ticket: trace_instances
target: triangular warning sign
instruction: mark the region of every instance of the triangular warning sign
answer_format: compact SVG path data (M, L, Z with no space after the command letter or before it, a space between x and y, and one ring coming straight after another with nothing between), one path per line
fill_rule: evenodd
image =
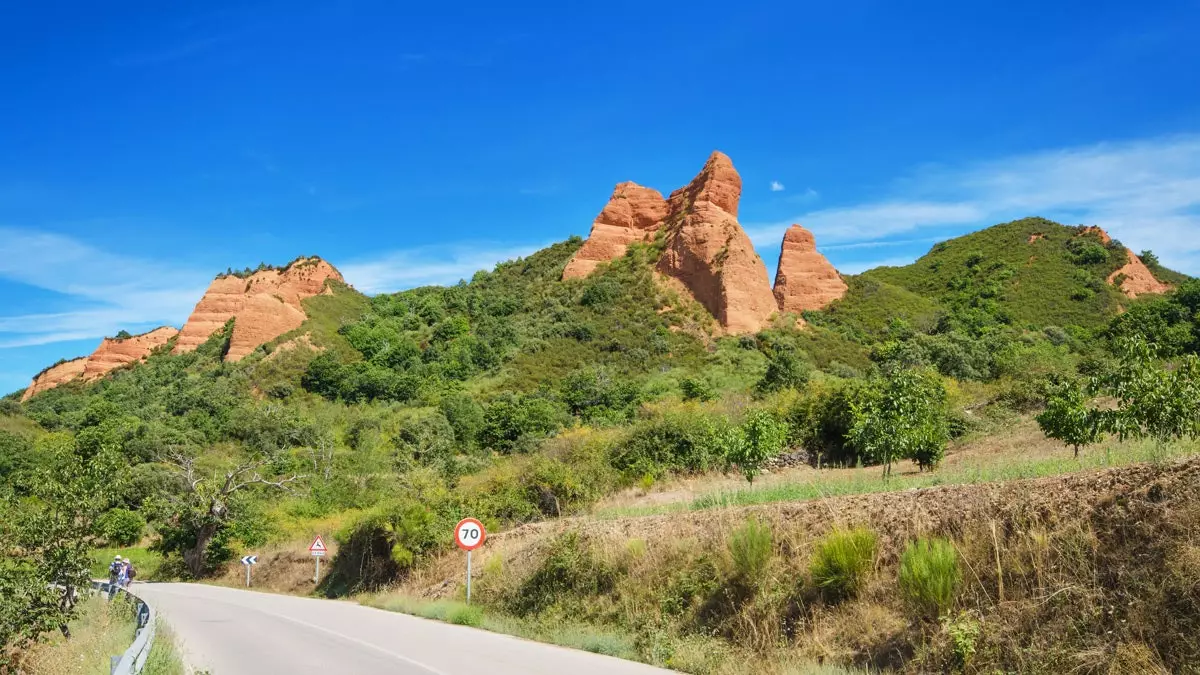
M325 552L327 549L322 538L318 535L314 541L309 548L310 552L318 552L316 551Z

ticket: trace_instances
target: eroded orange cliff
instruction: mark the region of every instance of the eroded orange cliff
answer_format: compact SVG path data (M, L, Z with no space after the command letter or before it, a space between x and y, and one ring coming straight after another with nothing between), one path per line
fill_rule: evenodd
M35 395L82 376L87 362L87 357L81 357L58 364L46 369L34 377L31 384L23 394L21 400L26 401Z
M773 292L779 308L783 312L799 313L803 311L821 309L845 295L848 287L835 268L816 248L814 236L806 229L794 223L784 235Z
M619 184L608 204L595 221L589 238L564 269L563 279L585 277L599 264L622 256L630 242L652 240L661 228L665 228L665 247L656 267L657 271L704 306L729 333L753 332L762 328L777 309L765 266L736 218L741 191L741 179L729 158L721 152L714 152L696 177L686 186L674 191L665 202L659 192L631 183Z
M243 278L235 275L224 275L214 280L193 311L180 333L174 349L175 353L193 351L231 318L236 319L226 360L239 361L259 346L299 326L306 318L301 301L324 292L328 280L343 281L342 276L333 266L318 257L297 260L284 269L265 269Z
M84 379L91 380L98 379L114 369L143 360L155 349L162 346L180 332L171 326L163 326L143 334L125 338L105 338L93 354L86 359L86 364L81 375Z

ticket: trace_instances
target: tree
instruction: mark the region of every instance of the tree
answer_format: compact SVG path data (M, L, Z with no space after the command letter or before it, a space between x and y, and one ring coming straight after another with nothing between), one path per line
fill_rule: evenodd
M0 671L10 656L56 627L66 636L71 636L67 624L73 618L78 590L89 586L92 540L98 518L115 504L126 479L128 468L117 448L107 445L91 456L80 455L71 436L57 432L39 440L40 466L29 474L25 487L29 496L19 500L10 491L0 495Z
M890 477L892 463L901 459L913 459L923 470L935 467L943 456L949 437L948 421L945 411L946 391L937 376L927 371L897 370L884 377L877 378L861 391L857 399L851 402L853 421L847 438L863 455L885 465L884 478Z
M199 475L195 465L195 457L177 451L165 455L162 460L176 470L181 481L182 493L168 497L165 507L165 521L157 547L164 552L179 551L189 574L198 579L206 572L208 548L220 531L229 524L235 514L231 508L231 500L240 493L255 486L262 486L279 490L290 490L290 484L305 477L299 474L275 480L264 478L260 472L269 465L271 457L260 456L241 461L228 470L214 472L209 475Z
M1153 438L1159 448L1169 441L1200 436L1200 361L1193 354L1183 358L1171 369L1159 364L1154 357L1156 347L1140 338L1122 339L1116 344L1119 360L1116 368L1094 380L1091 387L1117 398L1117 408L1100 413L1100 427L1123 438Z
M792 349L785 346L776 348L768 357L768 368L758 383L757 388L760 392L765 393L776 391L788 388L801 389L807 384L811 373L811 367Z
M1047 402L1045 410L1036 417L1039 426L1047 437L1061 441L1074 448L1074 456L1078 459L1080 448L1098 442L1102 436L1099 411L1089 406L1089 398L1083 389L1075 382L1064 381L1050 385L1047 394Z
M754 478L761 470L766 461L778 453L784 445L787 435L787 428L768 411L759 409L750 413L740 429L740 438L730 444L728 460L732 463L736 464L751 485Z

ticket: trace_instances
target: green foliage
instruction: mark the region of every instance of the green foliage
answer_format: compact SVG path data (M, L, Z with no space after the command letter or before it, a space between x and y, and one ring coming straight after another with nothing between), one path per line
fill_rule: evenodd
M120 546L132 546L140 541L146 526L146 520L140 513L124 508L113 508L100 517L97 522L97 534L111 545Z
M875 269L861 275L869 280L891 284L953 306L955 302L953 296L963 291L982 300L968 301L988 311L999 311L1017 325L1044 326L1048 325L1097 327L1116 314L1124 302L1123 295L1102 281L1125 262L1121 256L1112 255L1094 235L1040 218L1027 218L998 225L939 244L925 256L909 266ZM1081 288L1092 293L1083 301L1071 299ZM968 265L975 254L982 254L983 259ZM1074 250L1086 250L1083 259ZM1101 262L1095 248L1106 258ZM1087 273L1084 277L1077 276L1077 271Z
M727 457L730 462L737 465L750 484L767 460L775 456L782 450L787 438L787 428L770 411L759 409L749 413L741 428L740 441L735 443L728 451Z
M451 624L474 627L480 627L483 623L484 616L482 608L477 605L456 605L449 610L446 616L446 621Z
M710 380L700 374L696 376L687 376L680 380L680 389L682 397L685 401L701 401L703 402L715 400L718 396L716 388Z
M818 463L833 463L851 466L863 458L848 437L855 421L853 401L859 398L862 384L857 382L844 382L829 386L825 386L796 401L787 412L789 442L803 447L817 459Z
M479 435L481 446L503 452L523 451L530 449L532 443L551 434L565 424L564 411L556 402L540 396L520 396L509 394L495 399L484 408L482 424Z
M0 480L6 480L15 474L33 469L37 463L33 451L33 444L23 436L0 429Z
M854 597L864 585L874 566L877 539L875 533L866 528L860 527L850 530L833 530L818 542L809 569L814 583L831 597L837 599Z
M769 526L754 519L749 519L731 534L728 543L728 547L734 578L751 585L762 578L773 555L772 533Z
M981 631L980 622L968 613L962 612L956 617L945 616L942 620L942 626L951 640L958 667L964 669L969 666L976 652L977 646Z
M885 476L890 474L891 463L901 459L913 459L922 469L935 467L943 457L949 434L946 411L946 392L940 380L930 373L910 370L897 370L884 377L876 378L860 392L859 398L852 403L854 421L847 436L860 453L885 466Z
M569 531L552 542L539 567L517 588L508 596L505 604L508 609L519 616L538 614L559 603L568 603L612 592L623 571L620 567L604 559L592 544L583 539L577 531Z
M951 541L940 538L920 538L908 544L900 559L899 582L901 590L916 610L926 616L936 616L949 610L955 600L961 579L958 553Z
M448 540L445 534L453 525L450 519L436 513L430 505L408 496L377 506L336 535L340 548L332 563L330 573L322 585L326 593L332 595L354 591L375 590L393 581L411 568L420 555L447 545Z
M639 478L646 475L659 477L669 472L698 473L724 466L735 448L741 445L741 431L721 417L697 408L687 408L636 424L613 451L611 460L614 467L630 478Z
M561 398L571 413L588 422L599 420L611 422L620 422L628 420L633 414L642 397L642 393L637 383L620 378L603 366L591 366L571 373L565 378L561 387Z
M1059 440L1074 449L1074 453L1077 458L1080 448L1098 442L1102 436L1100 427L1101 417L1095 409L1088 407L1089 399L1081 386L1071 380L1051 385L1047 393L1046 409L1036 417L1039 426L1047 437Z
M48 631L68 623L75 614L74 593L89 586L90 538L101 515L113 506L123 487L128 468L114 448L105 447L87 456L80 454L69 435L60 433L46 436L39 440L40 453L45 459L29 476L25 485L30 498L18 500L5 486L0 489L0 667L5 666L13 655Z
M1097 412L1100 430L1118 434L1122 439L1148 437L1155 439L1160 445L1169 441L1200 436L1200 358L1189 354L1171 369L1156 362L1153 347L1141 339L1134 338L1117 343L1119 361L1116 367L1093 381L1093 390L1104 392L1116 398L1118 403L1116 410Z
M757 385L758 391L765 393L777 391L788 388L795 389L803 389L811 375L811 368L792 348L780 347L773 350L768 356L768 365L765 373Z

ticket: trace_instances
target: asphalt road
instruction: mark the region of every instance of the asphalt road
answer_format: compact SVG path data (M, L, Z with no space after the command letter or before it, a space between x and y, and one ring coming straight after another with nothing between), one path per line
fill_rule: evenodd
M619 659L537 643L475 629L436 622L350 603L270 594L194 584L137 584L133 591L153 605L174 632L188 666L217 675L280 673L342 673L360 675L465 675L592 674L645 675L671 672Z

